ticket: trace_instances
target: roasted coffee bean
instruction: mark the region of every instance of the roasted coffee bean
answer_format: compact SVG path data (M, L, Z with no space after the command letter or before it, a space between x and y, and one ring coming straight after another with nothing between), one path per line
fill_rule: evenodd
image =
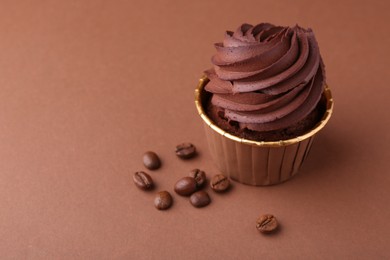
M156 153L152 152L153 151L149 151L145 153L143 157L143 162L146 168L151 169L149 170L154 170L159 168L161 164L160 160Z
M206 177L205 172L198 169L193 169L189 174L189 176L195 179L196 183L198 188L202 187L205 183L206 181Z
M205 191L198 191L194 193L193 193L190 198L190 202L194 207L198 207L198 208L202 207L207 206L210 202L211 201L209 196L207 192Z
M228 178L221 174L214 175L210 182L210 185L213 190L217 192L221 192L225 191L229 188L230 184L230 182Z
M180 195L184 196L188 196L195 192L197 188L195 179L191 177L184 177L179 180L176 183L174 187L175 192Z
M140 172L136 172L133 176L133 180L136 186L141 189L145 190L149 190L153 188L153 181L151 177L146 173L142 171L138 171Z
M256 226L257 230L263 233L269 233L277 229L278 225L278 223L276 219L273 215L269 214L266 214L259 217L256 222Z
M171 194L167 191L162 191L158 192L155 198L154 203L155 207L159 210L163 210L167 209L172 206L173 200Z
M176 151L175 151L177 156L183 159L188 159L194 157L196 154L196 148L193 144L189 143L183 143L176 146Z

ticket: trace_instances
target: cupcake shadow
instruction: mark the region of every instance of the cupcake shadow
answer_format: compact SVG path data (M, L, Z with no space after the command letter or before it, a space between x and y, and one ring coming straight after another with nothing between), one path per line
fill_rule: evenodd
M299 174L292 179L292 181L305 181L310 182L315 181L319 181L323 178L341 178L340 174L346 173L342 170L347 165L353 155L350 151L350 147L352 147L349 140L343 136L333 135L319 134L315 139L311 150L303 164Z

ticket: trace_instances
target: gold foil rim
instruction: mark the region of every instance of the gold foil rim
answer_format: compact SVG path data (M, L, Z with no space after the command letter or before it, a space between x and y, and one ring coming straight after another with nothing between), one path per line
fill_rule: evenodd
M326 99L326 110L322 118L316 125L312 130L302 135L289 139L277 141L256 141L238 137L231 134L218 127L206 114L202 105L202 97L203 91L205 86L209 80L205 75L199 81L198 85L195 91L195 104L198 112L201 117L208 126L221 135L232 140L237 142L254 146L267 147L281 147L289 145L295 144L313 136L323 128L327 123L332 115L334 104L330 88L326 84L323 94Z

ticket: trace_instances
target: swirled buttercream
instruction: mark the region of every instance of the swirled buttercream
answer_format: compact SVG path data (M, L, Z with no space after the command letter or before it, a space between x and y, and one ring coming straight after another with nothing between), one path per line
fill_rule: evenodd
M227 31L224 38L223 42L214 44L217 52L212 58L213 68L204 72L210 80L204 89L212 93L211 104L221 110L229 121L237 122L240 128L256 131L272 131L286 128L302 120L312 112L319 102L325 83L325 73L318 46L313 31L309 29L303 29L297 25L293 27L281 27L266 23L262 23L255 26L243 24L235 32Z

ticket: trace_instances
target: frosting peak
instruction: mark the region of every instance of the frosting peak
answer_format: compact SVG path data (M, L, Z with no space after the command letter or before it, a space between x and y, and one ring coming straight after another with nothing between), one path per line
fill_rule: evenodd
M303 119L315 108L320 99L325 83L325 74L318 47L313 31L309 29L304 29L298 26L290 27L275 26L268 23L262 23L257 25L243 24L234 32L226 31L223 42L214 44L217 52L212 58L214 68L204 72L210 80L205 89L213 94L211 100L212 104L224 110L224 115L228 120L238 122L240 127L258 131L268 131L282 129Z

